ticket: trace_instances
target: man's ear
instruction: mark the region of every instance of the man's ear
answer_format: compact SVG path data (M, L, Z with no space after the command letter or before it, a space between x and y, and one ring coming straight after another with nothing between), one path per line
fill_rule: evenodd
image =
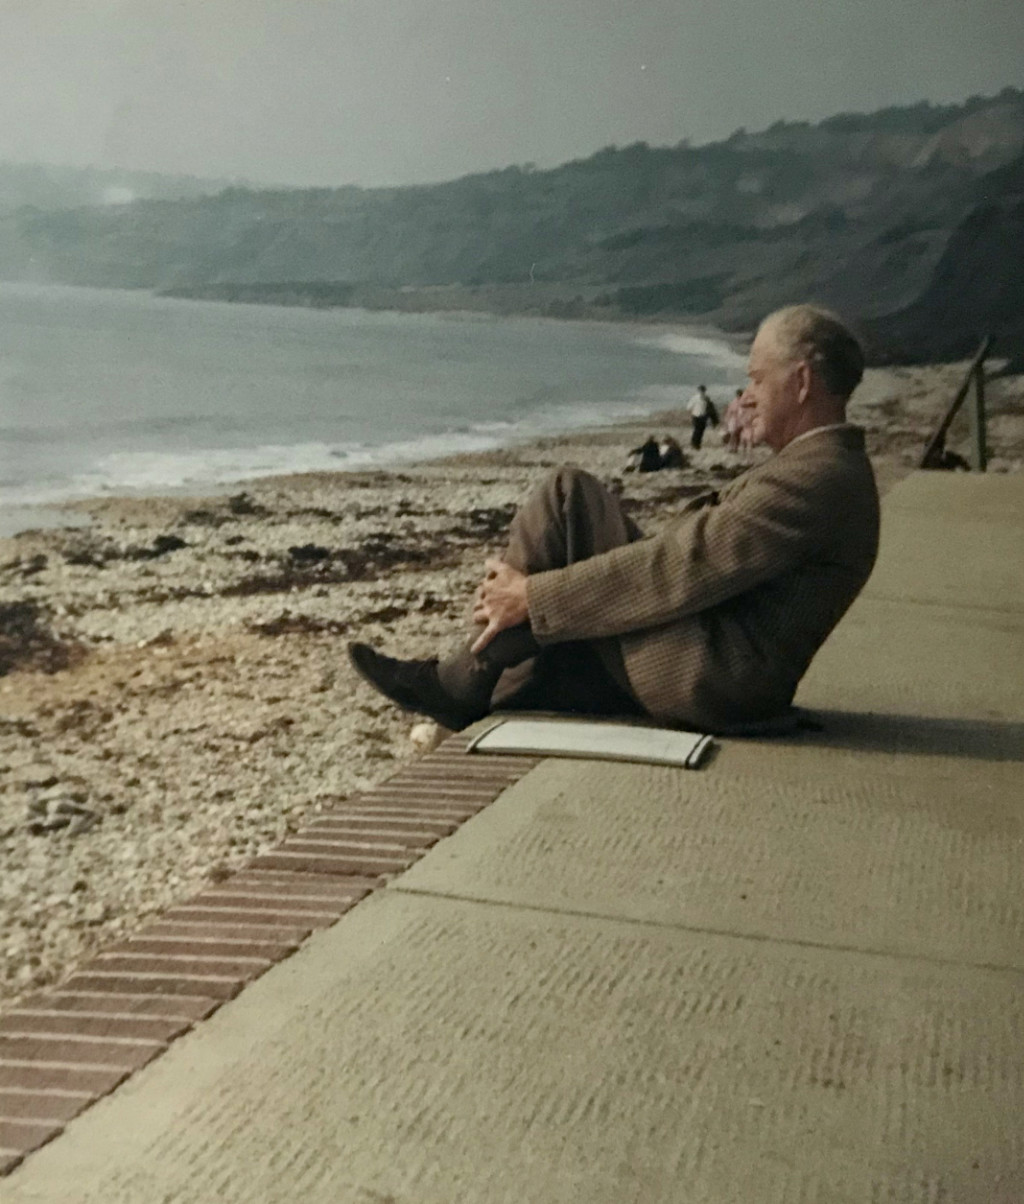
M798 404L805 404L811 396L813 381L813 370L807 361L801 361L797 366Z

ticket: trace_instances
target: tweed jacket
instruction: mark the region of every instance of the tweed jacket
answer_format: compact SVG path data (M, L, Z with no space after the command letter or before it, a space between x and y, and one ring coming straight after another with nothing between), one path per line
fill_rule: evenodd
M810 432L714 494L698 498L662 532L565 567L531 575L527 585L530 622L538 643L617 640L632 693L650 714L660 720L712 730L772 716L787 708L811 659L864 585L876 559L879 530L879 498L861 429L845 425Z

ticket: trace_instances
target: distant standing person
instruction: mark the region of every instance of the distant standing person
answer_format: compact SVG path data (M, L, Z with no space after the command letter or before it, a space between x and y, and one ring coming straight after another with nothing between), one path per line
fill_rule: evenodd
M742 400L744 392L743 388L738 388L733 399L729 402L724 415L725 441L730 451L736 453L739 449L743 428Z
M705 384L700 384L696 393L690 400L686 408L692 420L691 447L695 450L700 449L705 431L709 423L716 427L718 423L718 416L714 406L709 396Z

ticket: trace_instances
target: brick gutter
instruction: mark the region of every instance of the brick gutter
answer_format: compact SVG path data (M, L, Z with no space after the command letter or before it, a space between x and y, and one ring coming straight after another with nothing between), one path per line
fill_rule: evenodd
M370 791L322 812L272 851L257 856L228 879L165 911L127 940L113 944L82 965L59 987L30 996L0 1020L0 1178L15 1168L26 1155L57 1136L72 1118L107 1094L276 963L291 955L315 929L328 927L368 895L418 860L427 850L489 804L539 762L537 758L465 755L466 738L459 734Z

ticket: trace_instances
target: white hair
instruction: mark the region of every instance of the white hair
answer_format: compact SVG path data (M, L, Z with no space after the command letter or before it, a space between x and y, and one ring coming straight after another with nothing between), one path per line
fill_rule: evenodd
M805 304L781 308L767 316L760 328L770 332L781 355L789 362L805 361L819 373L828 391L843 400L848 399L862 379L864 367L864 352L858 340L837 315L825 309Z

